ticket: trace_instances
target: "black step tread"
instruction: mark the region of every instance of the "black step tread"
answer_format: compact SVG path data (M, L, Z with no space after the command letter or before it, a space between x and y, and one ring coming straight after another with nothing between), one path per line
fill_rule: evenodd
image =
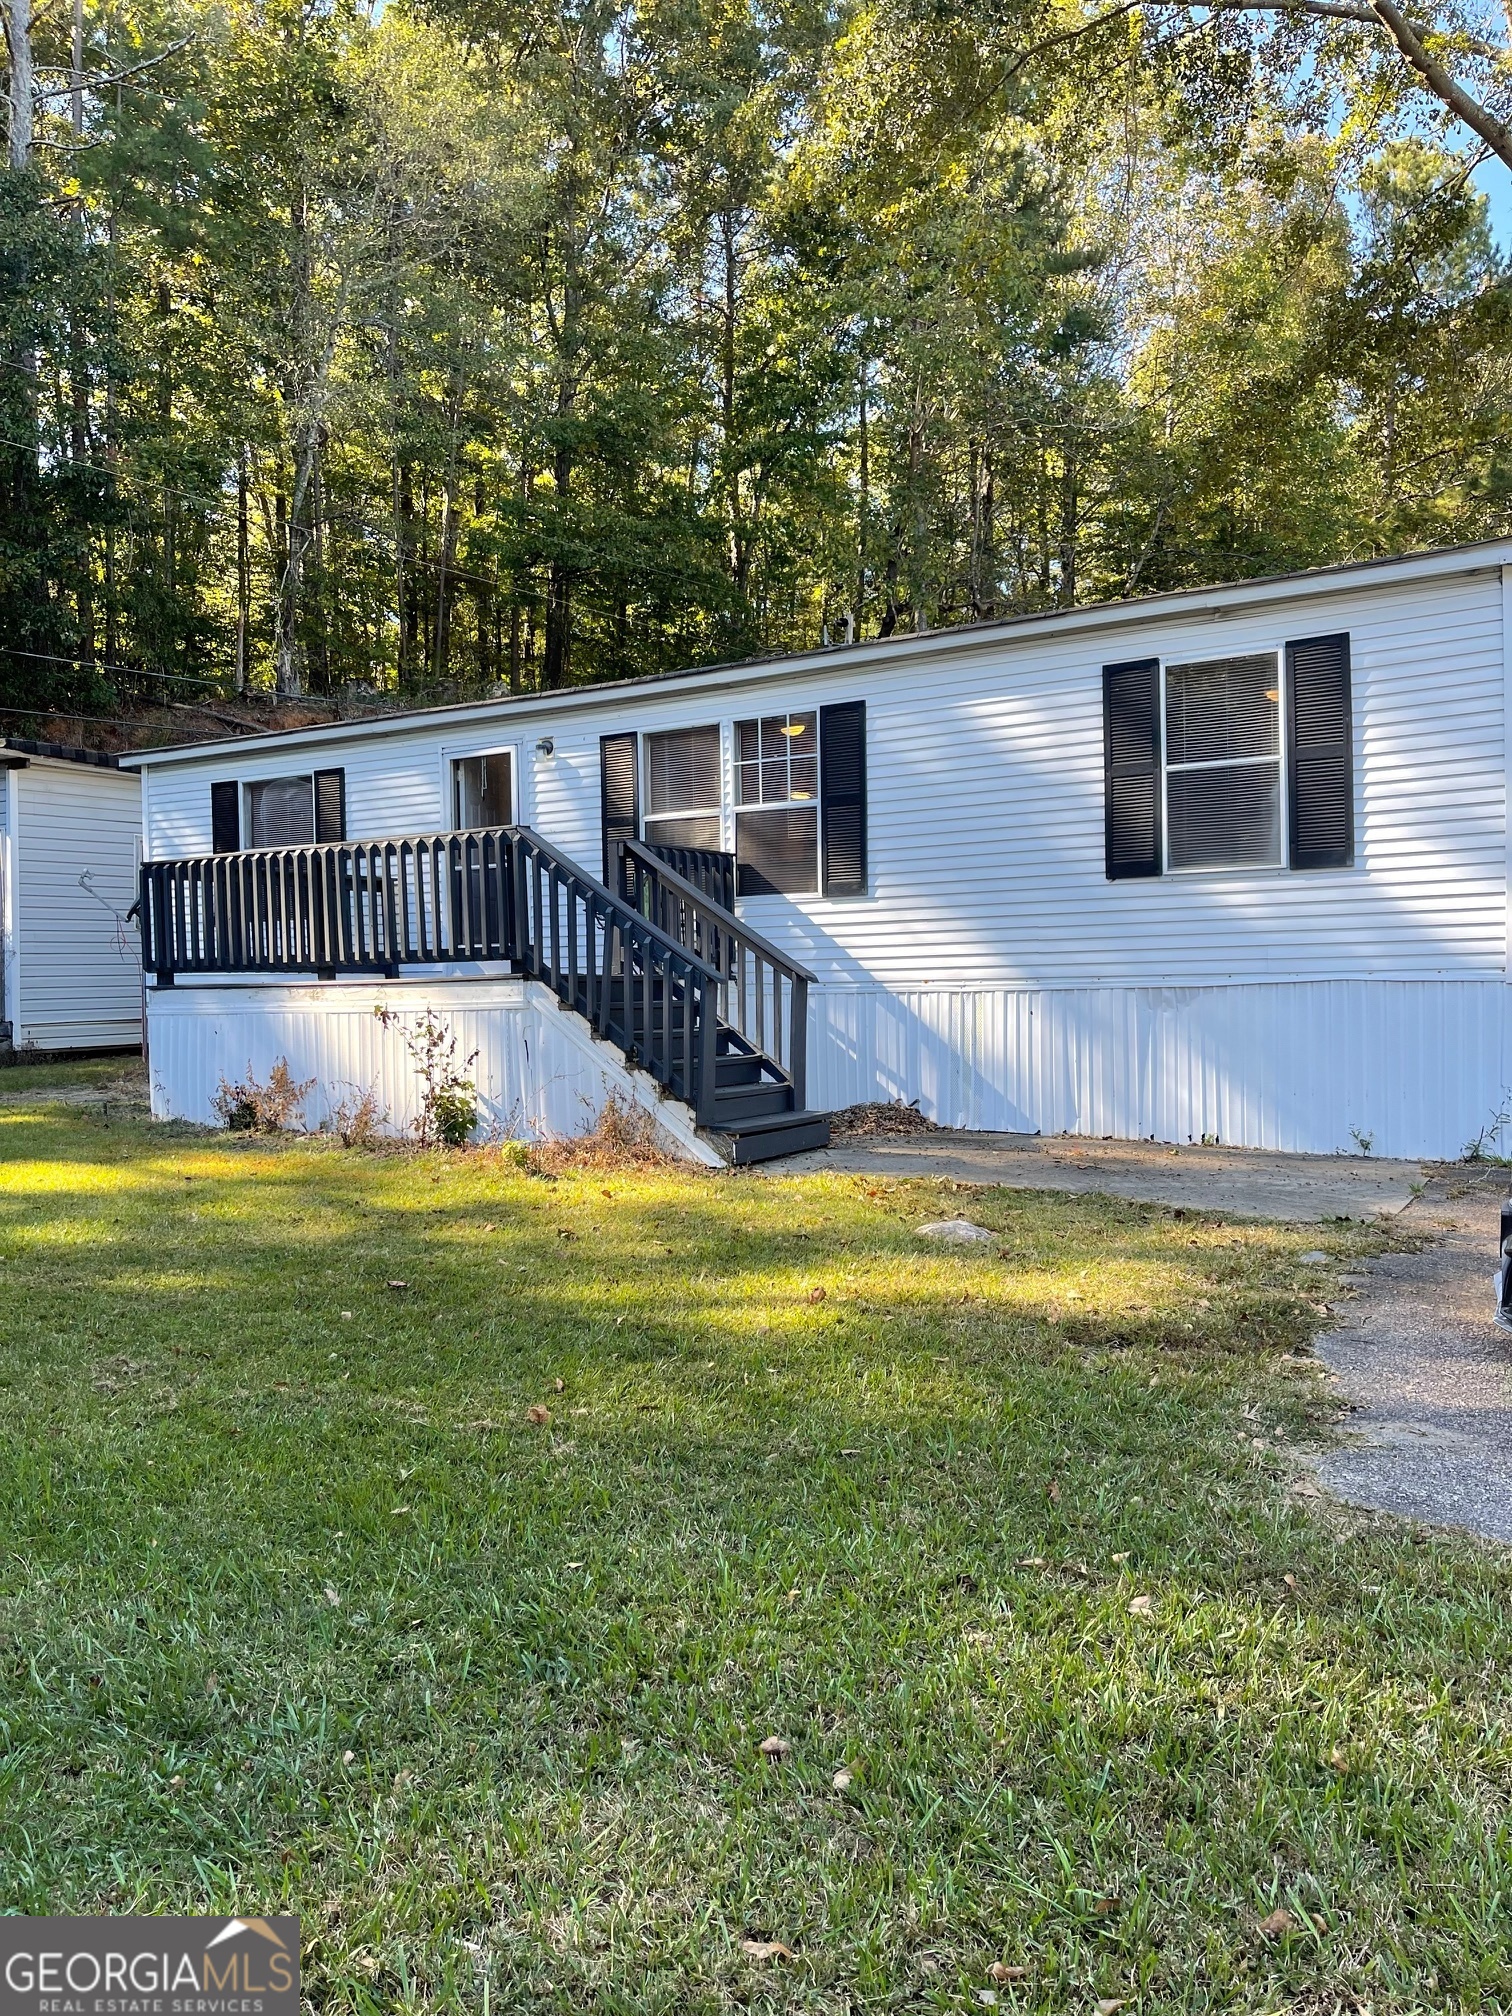
M790 1082L768 1061L757 1056L737 1053L716 1057L716 1086L720 1088L755 1085L761 1083L774 1084Z
M804 1111L744 1122L737 1126L716 1128L730 1143L732 1162L738 1166L828 1146L830 1138L830 1114Z
M791 1116L794 1109L794 1095L792 1087L786 1084L769 1084L715 1091L712 1125L722 1128L766 1117Z

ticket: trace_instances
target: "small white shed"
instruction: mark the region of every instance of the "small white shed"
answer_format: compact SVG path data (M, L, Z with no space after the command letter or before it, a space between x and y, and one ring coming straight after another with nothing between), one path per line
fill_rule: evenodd
M141 841L140 781L134 773L120 770L113 755L10 737L0 742L0 1046L7 1052L128 1048L141 1041L142 1001L139 933L129 913L135 900Z

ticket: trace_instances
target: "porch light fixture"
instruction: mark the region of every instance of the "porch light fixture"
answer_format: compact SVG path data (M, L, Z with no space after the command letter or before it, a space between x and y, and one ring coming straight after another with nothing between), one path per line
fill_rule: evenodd
M554 738L548 735L539 739L535 745L537 754L544 757L552 757L555 752Z

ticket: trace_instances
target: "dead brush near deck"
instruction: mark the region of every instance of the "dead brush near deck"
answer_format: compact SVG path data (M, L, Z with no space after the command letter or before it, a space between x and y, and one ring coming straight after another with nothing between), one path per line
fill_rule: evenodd
M664 1149L655 1117L649 1110L612 1092L605 1102L592 1130L578 1137L532 1143L525 1153L525 1164L535 1173L554 1176L576 1170L651 1170L671 1166L672 1160Z
M246 1078L232 1083L222 1078L212 1103L213 1109L228 1131L276 1134L290 1131L303 1116L304 1102L314 1088L316 1080L294 1081L286 1057L277 1058L266 1082L257 1081L249 1063Z

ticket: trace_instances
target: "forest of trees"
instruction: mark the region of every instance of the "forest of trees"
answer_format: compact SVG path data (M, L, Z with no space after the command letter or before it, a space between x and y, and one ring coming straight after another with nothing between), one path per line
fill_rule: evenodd
M223 0L5 0L9 161L0 174L0 731L49 710L101 718L167 697L266 693L437 698L636 674L1485 535L1512 523L1512 297L1472 173L1507 174L1505 19L1310 0L1191 7L1034 0Z

